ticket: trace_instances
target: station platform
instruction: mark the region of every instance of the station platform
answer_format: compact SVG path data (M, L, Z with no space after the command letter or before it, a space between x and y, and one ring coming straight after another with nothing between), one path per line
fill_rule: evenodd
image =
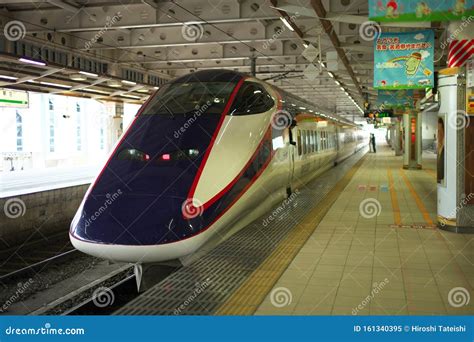
M404 315L462 315L474 313L474 302L459 307L452 303L452 289L463 288L471 292L474 285L474 259L473 236L446 232L436 228L436 194L435 159L428 157L423 160L423 170L403 170L401 157L395 157L389 147L380 147L377 154L360 152L306 185L281 209L268 214L279 213L270 224L263 227L264 216L232 236L195 262L182 268L117 311L117 315L174 315Z
M82 185L91 183L95 176L100 170L100 165L90 165L86 166L62 167L47 169L38 169L0 173L0 198L5 198L46 191L69 187Z

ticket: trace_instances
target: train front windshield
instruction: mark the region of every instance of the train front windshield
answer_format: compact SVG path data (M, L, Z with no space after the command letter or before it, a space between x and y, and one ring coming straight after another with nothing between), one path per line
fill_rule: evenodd
M193 113L197 111L201 114L221 114L225 107L236 84L231 82L188 82L186 83L170 83L162 87L144 110L142 115L176 115Z

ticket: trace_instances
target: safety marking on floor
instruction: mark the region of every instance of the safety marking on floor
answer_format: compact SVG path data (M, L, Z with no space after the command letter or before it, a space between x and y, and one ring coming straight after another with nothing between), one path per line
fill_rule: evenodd
M437 172L435 170L427 168L425 168L424 171L425 171L432 176L437 179Z
M373 192L377 190L377 186L375 186L371 185L370 187L369 185L369 191Z
M366 185L358 185L358 190L361 191L365 191L366 189Z
M334 203L353 177L365 160L367 156L363 156L329 192L323 201L309 212L271 254L232 295L216 312L217 315L252 315L258 308L264 300L267 294L271 291L275 284L304 245ZM258 293L254 292L257 287L260 291Z
M391 228L399 229L399 228L418 229L435 229L438 228L434 225L415 224L410 225L396 224L392 224L388 226Z
M392 172L390 168L387 171L391 200L394 219L396 225L400 225L401 223L401 215L394 183Z
M380 191L383 192L388 192L389 188L388 185L384 185L386 184L380 186Z
M423 202L419 196L411 183L407 177L405 171L403 170L399 170L400 173L405 183L409 190L425 220L428 225L433 225L433 222Z

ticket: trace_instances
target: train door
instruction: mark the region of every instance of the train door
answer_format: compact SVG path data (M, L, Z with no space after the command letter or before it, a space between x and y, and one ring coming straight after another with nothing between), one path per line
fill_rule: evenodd
M299 136L300 132L298 130L293 123L289 129L289 142L288 146L289 162L289 176L287 184L287 191L288 197L291 193L292 189L292 182L294 178L295 164L295 156L297 153L297 140L299 144L300 140Z

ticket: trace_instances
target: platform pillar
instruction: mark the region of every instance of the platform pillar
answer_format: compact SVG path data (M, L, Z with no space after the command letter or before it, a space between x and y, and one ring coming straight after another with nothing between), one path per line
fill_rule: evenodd
M403 115L403 132L404 136L403 167L405 169L421 169L421 131L422 127L421 122L421 113L413 112L408 112Z
M469 116L469 110L466 105L466 92L467 88L464 73L454 68L440 71L438 82L441 102L438 117L437 150L438 154L437 163L437 195L438 201L437 211L439 228L454 232L467 233L474 233L474 152L474 116Z
M393 147L396 156L400 156L403 154L402 145L402 138L401 123L400 119L397 117L393 119L395 120L394 128L394 138Z

